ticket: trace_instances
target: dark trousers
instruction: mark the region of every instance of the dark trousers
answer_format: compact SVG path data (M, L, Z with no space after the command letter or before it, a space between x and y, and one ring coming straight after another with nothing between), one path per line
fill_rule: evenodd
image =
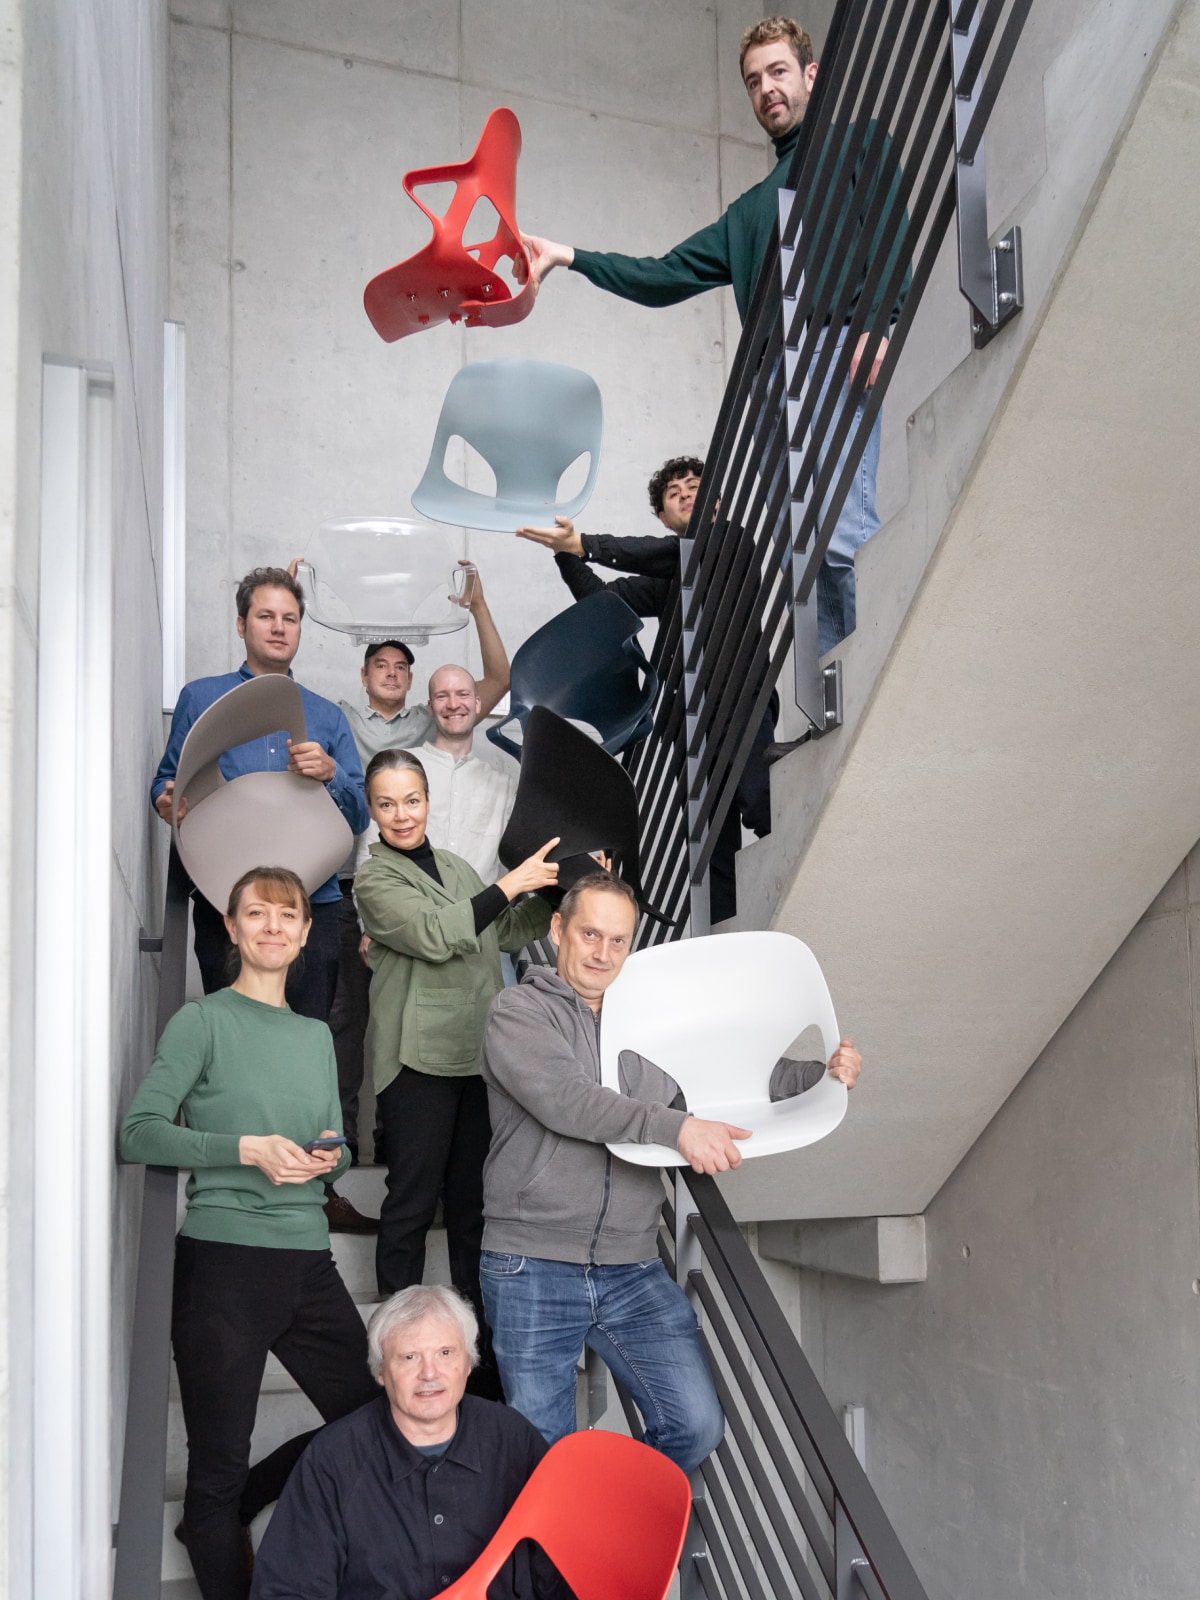
M442 1196L452 1284L480 1307L479 1262L483 1225L483 1165L490 1145L491 1130L486 1086L478 1075L446 1078L404 1068L379 1096L388 1169L386 1196L382 1204L376 1254L378 1288L387 1295L423 1281L427 1233L433 1222L438 1200Z
M440 1195L447 1234L450 1276L453 1286L472 1302L480 1323L480 1362L468 1382L468 1389L482 1398L499 1399L502 1395L481 1293L479 1269L483 1224L483 1166L490 1145L491 1129L486 1086L479 1076L441 1077L404 1068L377 1098L387 1159L387 1188L381 1211L376 1260L378 1289L386 1295L423 1281L427 1237Z
M709 873L710 919L714 925L735 915L737 910L735 857L741 846L743 825L761 838L771 833L770 777L765 758L766 747L774 740L779 703L777 695L773 694L757 731L737 788L735 800L724 821L710 863Z
M288 972L285 995L289 1006L297 1014L327 1022L333 1004L338 975L338 920L341 902L313 904L311 929L304 950ZM229 985L232 980L229 965L232 946L225 929L223 916L197 890L192 895L194 947L205 994L209 994Z
M369 1012L370 971L359 954L361 933L347 880L343 886L343 898L338 908L338 958L336 992L328 1020L334 1041L343 1127L352 1155L357 1159L359 1153L358 1132L359 1097L364 1076L364 1045Z
M373 1399L379 1390L368 1372L366 1335L362 1321L328 1251L258 1248L182 1238L177 1240L173 1295L172 1337L188 1443L188 1460L184 1515L188 1547L203 1600L245 1600L251 1586L244 1553L243 1525L277 1497L311 1434L292 1439L250 1470L250 1446L267 1354L273 1352L328 1423Z

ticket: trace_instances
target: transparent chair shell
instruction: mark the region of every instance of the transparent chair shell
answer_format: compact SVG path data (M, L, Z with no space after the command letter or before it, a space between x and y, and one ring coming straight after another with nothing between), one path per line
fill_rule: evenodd
M410 519L366 516L324 521L313 536L297 570L306 590L307 615L321 626L350 636L360 645L394 638L423 645L433 636L455 632L466 626L475 577L474 568L457 565L462 535Z
M185 739L177 768L174 793L177 816L172 825L179 856L193 883L211 904L224 911L234 882L252 867L281 865L297 872L309 893L325 883L344 861L353 844L352 831L323 784L296 773L260 770L227 780L218 764L225 751L281 731L296 744L307 738L302 696L295 682L280 673L251 678L223 695L196 720Z
M445 395L426 471L411 498L414 509L432 520L478 529L511 533L525 525L552 525L556 516L576 517L590 499L598 472L603 428L603 408L599 388L589 375L572 367L538 361L510 359L470 364L455 375ZM494 494L485 494L456 483L445 471L446 450L455 436L464 439L492 469L496 486ZM586 480L580 492L559 500L559 486L568 470L585 454L589 459Z
M833 1055L840 1040L831 997L817 960L803 941L779 932L745 932L701 937L636 951L606 994L601 1015L601 1082L618 1091L620 1053L633 1050L666 1071L682 1089L689 1112L700 1118L724 1121L751 1130L752 1137L738 1144L744 1159L773 1155L815 1143L835 1130L847 1109L847 1088L828 1074L802 1095L772 1104L768 1085L774 1066L807 1028L815 1025L822 1035L825 1061ZM682 1166L687 1162L677 1149L657 1144L611 1143L608 1148L623 1160L640 1165Z

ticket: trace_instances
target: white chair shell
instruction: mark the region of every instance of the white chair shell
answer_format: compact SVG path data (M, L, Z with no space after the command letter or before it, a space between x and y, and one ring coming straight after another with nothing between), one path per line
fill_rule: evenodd
M801 940L779 932L744 932L700 937L644 949L631 955L605 996L601 1016L601 1082L609 1088L620 1089L619 1060L622 1052L635 1051L670 1075L683 1092L689 1111L699 1118L725 1121L751 1130L752 1137L738 1144L743 1158L750 1159L797 1149L828 1136L842 1120L847 1108L847 1088L828 1074L802 1095L772 1104L768 1083L777 1061L809 1026L821 1031L827 1061L841 1040L828 987L813 952ZM661 1145L620 1142L607 1146L619 1158L638 1165L682 1166L687 1162L677 1149Z

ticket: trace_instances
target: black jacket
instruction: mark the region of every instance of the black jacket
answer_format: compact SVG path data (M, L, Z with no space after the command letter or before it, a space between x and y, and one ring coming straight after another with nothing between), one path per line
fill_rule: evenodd
M477 1559L548 1447L540 1434L521 1414L500 1404L465 1395L460 1403L458 1429L441 1458L426 1458L403 1438L393 1421L386 1394L318 1432L294 1468L256 1556L251 1600L427 1600L460 1576ZM524 1541L494 1581L488 1595L514 1600L571 1595L541 1553Z
M679 540L675 535L618 537L606 535L582 534L583 558L562 553L555 556L560 573L577 601L606 588L616 594L639 616L662 618L672 610L680 576ZM589 562L635 575L605 583L589 568Z

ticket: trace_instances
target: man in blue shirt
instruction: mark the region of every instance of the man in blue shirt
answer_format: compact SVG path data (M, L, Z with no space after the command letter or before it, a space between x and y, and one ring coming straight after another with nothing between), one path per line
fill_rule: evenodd
M166 749L150 789L152 803L162 820L171 822L175 773L185 738L196 719L221 696L252 677L268 673L287 673L299 647L305 603L300 583L282 568L254 568L237 588L237 631L246 648L246 661L237 671L195 680L184 686L175 709ZM336 704L301 686L308 740L294 745L283 730L237 747L221 756L220 769L228 781L248 772L289 770L325 784L353 832L363 832L368 822L360 758L346 718ZM336 874L312 893L313 924L299 970L288 973L287 1002L295 1012L327 1022L334 995L338 961L338 914L341 892ZM221 912L195 890L193 894L194 947L206 994L227 985L226 964L230 948Z

